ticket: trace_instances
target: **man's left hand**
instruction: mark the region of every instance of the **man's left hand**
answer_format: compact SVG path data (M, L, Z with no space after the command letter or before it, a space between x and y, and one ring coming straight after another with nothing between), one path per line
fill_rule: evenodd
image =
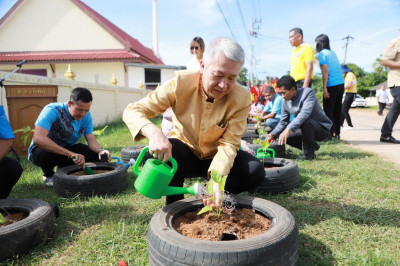
M102 150L98 153L99 159L101 162L101 157L103 154L107 155L107 161L110 162L111 160L111 155L109 151L107 150Z

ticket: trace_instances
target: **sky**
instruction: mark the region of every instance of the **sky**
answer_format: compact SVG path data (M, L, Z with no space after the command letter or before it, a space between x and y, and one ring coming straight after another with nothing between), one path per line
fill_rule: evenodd
M252 43L254 48L253 72L260 80L268 76L277 77L287 74L290 68L290 59L293 49L290 45L288 38L290 29L297 27L302 28L305 42L315 47L315 38L322 33L327 34L330 39L331 48L337 55L341 63L352 63L357 65L367 72L373 72L372 65L381 55L387 43L400 35L400 0L287 0L283 1L261 0L157 0L158 12L158 44L160 57L166 65L186 66L191 57L189 50L191 40L197 36L202 37L206 43L218 37L228 37L234 39L241 44L245 51L246 57L245 67L250 70ZM147 47L152 48L153 12L153 0L81 0L93 9ZM0 18L6 13L17 0L0 0ZM319 66L314 65L315 73L320 74ZM254 32L252 41L250 31ZM346 53L346 36L348 40Z

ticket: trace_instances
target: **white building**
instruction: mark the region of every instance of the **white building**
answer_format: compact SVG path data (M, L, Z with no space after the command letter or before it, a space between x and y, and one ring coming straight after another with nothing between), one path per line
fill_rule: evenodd
M105 84L110 84L113 76L120 86L138 88L142 84L148 89L154 88L157 84L162 83L173 76L173 72L183 67L165 66L163 61L154 54L152 50L144 46L137 40L133 38L88 6L79 0L20 0L0 19L0 71L10 71L14 69L16 64L24 59L28 60L19 73L31 74L63 79L69 65L77 81L90 82Z

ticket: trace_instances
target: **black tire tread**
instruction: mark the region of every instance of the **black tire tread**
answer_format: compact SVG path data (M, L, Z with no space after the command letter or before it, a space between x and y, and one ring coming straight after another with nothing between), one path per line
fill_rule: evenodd
M74 176L69 174L81 169L76 165L72 165L58 169L54 175L54 183L53 187L56 194L62 197L72 197L76 195L87 196L89 197L95 195L110 195L115 194L124 190L128 187L127 170L123 165L115 163L101 162L97 162L95 163L87 163L93 170L100 169L110 169L109 172L94 175Z
M297 164L293 161L288 159L280 158L266 158L264 161L264 166L276 166L272 168L265 167L265 178L261 185L256 189L255 193L278 193L285 192L289 191L298 187L300 183L300 179L299 168Z
M130 162L128 161L132 158L136 160L138 160L137 159L139 155L142 150L146 145L133 145L135 146L131 146L121 149L121 161L125 163ZM153 158L147 150L142 160L142 163L145 163L147 159Z
M18 254L22 254L26 253L38 245L44 242L52 236L54 231L54 215L51 206L42 200L34 199L14 198L12 199L4 199L0 200L0 209L9 210L21 210L29 213L28 217L20 221L0 228L0 261L8 259Z
M251 207L260 212L273 219L273 224L269 230L258 236L249 239L230 241L208 241L189 238L181 235L172 228L171 224L174 216L178 216L187 212L201 208L202 204L193 198L182 200L169 205L156 213L150 221L148 235L148 249L150 264L153 265L296 265L298 260L298 231L293 216L284 208L272 202L262 199L246 196L235 196L238 207Z

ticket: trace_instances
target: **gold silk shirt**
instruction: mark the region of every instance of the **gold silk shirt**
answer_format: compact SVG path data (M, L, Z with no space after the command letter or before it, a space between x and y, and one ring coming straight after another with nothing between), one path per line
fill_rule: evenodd
M395 62L399 63L400 61L400 37L390 41L387 45L382 55L381 59L384 60L392 60ZM396 87L400 86L400 68L389 68L387 84L388 87Z
M241 138L246 129L247 119L251 104L251 99L250 92L237 83L228 94L212 103L207 101L207 97L201 84L201 74L198 72L184 71L177 71L174 77L139 101L128 105L124 111L123 118L135 140L139 140L143 137L140 133L141 128L152 122L148 119L162 113L171 106L174 113L173 119L172 119L174 127L170 134L170 138L175 138L180 140L186 144L199 159L213 159L208 171L214 169L223 175L229 174L231 168L241 143Z

